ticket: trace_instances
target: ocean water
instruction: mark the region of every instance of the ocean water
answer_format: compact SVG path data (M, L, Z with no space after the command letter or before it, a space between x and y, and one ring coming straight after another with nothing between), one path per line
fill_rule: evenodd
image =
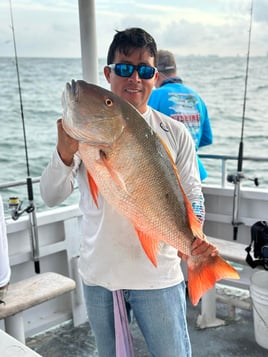
M18 58L20 78L30 173L30 177L39 177L48 162L55 147L57 138L56 127L56 121L61 115L61 94L67 81L82 78L81 59ZM214 144L204 148L199 153L218 155L232 155L237 156L241 136L246 66L246 59L241 57L224 58L214 57L181 57L177 58L179 73L185 84L196 90L206 102L214 134ZM0 139L0 150L1 154L0 169L0 183L23 180L27 177L26 161L19 96L15 62L14 58L0 58L0 118L1 122ZM268 158L267 144L268 140L268 62L266 57L250 58L245 119L243 138L245 156ZM244 161L243 166L243 171L247 178L259 177L259 189L268 188L268 163L252 162ZM205 159L203 161L208 171L209 176L204 183L216 185L220 185L220 161ZM26 187L13 187L7 190L0 188L0 192L6 205L9 196L17 196L27 204L27 194ZM104 59L99 59L99 84L104 87L109 88L102 74L102 69L105 63ZM34 185L34 193L37 209L43 209L44 205L39 196L38 185ZM227 173L236 173L237 161L229 161L227 167ZM255 187L252 181L245 179L242 184L249 187ZM76 202L78 198L76 194L64 204Z

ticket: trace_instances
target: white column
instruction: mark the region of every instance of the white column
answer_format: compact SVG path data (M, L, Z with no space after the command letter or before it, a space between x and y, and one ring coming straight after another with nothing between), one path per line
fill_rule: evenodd
M23 314L22 312L6 318L5 319L5 328L7 333L12 336L16 339L24 344L25 344L24 324L22 313Z
M97 42L96 27L95 4L95 0L79 0L79 11L80 31L81 49L82 63L82 67L83 79L88 82L95 84L98 84L98 65Z

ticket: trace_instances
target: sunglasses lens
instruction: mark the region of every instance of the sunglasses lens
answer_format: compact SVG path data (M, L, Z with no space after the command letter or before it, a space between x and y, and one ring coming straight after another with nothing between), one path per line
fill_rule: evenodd
M154 76L155 70L155 68L148 66L147 66L142 65L138 67L138 73L140 77L140 78L145 79L150 79Z
M118 76L125 77L129 77L133 74L134 70L134 66L130 64L116 64L115 67L115 72Z
M142 65L135 66L131 64L127 64L120 63L113 65L115 67L113 67L116 74L117 75L121 77L131 77L135 69L137 70L140 78L143 79L150 79L154 76L155 72L155 68L150 66Z

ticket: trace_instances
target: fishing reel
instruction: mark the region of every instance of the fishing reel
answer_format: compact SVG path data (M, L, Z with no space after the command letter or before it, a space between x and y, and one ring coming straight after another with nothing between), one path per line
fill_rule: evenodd
M10 197L8 201L9 207L10 212L11 210L11 216L13 220L17 220L22 214L26 212L29 213L34 211L34 206L31 204L23 210L22 207L23 201L19 201L21 200L17 197Z
M233 240L237 240L238 227L243 223L239 221L239 215L238 213L239 209L240 189L240 184L241 180L246 178L251 181L253 181L256 186L260 185L259 184L258 178L254 178L254 179L246 177L241 170L242 165L240 164L239 170L238 170L236 174L231 174L227 175L227 181L234 184L233 206L232 220L233 230Z
M228 182L236 184L241 182L242 179L246 179L254 182L255 186L259 186L259 181L257 177L253 178L246 177L242 172L238 172L237 174L228 174L227 176L227 180Z

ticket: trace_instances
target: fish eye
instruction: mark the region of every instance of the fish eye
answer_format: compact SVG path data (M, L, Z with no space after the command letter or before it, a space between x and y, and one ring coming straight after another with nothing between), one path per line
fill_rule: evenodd
M106 98L105 100L105 104L109 107L111 107L113 104L113 102L111 98Z

